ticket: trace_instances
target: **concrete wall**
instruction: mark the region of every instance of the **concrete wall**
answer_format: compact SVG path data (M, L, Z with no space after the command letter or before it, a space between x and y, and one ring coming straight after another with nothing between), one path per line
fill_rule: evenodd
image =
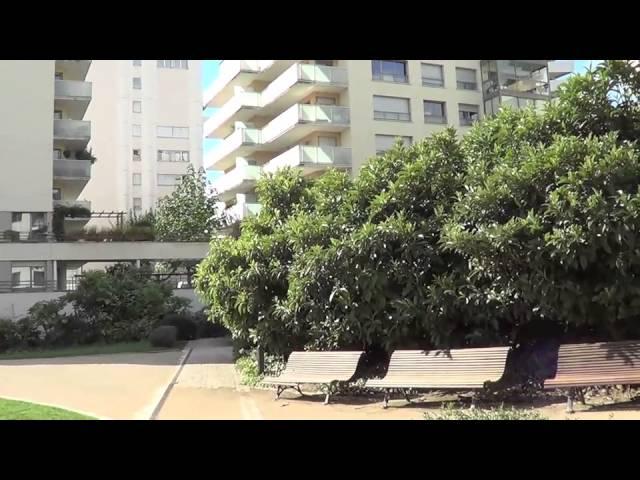
M59 298L65 294L64 292L26 292L24 293L6 293L0 294L0 319L10 319L17 320L27 314L30 307L40 301L47 301ZM174 295L191 300L190 310L195 312L201 310L204 306L197 297L193 290L183 289L174 290ZM65 312L70 314L71 308L67 307Z
M9 212L48 212L52 210L53 158L53 115L54 93L54 60L25 61L21 60L1 60L0 65L0 103L4 113L0 119L0 161L2 165L2 174L0 174L0 211Z

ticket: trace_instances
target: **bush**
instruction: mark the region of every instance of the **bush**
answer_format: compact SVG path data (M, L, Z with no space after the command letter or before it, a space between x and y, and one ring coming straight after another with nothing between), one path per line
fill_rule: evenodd
M165 316L161 322L161 325L168 325L176 327L177 335L177 340L194 340L197 336L197 325L194 319L189 314L176 314L172 313Z
M202 309L202 310L193 314L193 319L196 326L196 338L209 338L226 337L230 335L229 331L225 326L218 323L213 320L209 319L206 309Z
M20 342L20 338L18 334L16 322L8 319L0 319L0 352L4 352L8 350L16 348Z
M488 409L476 408L471 409L467 408L458 408L450 404L446 404L439 412L435 413L428 412L424 414L425 420L547 420L539 413L530 409L517 409L512 407L506 408L503 406Z
M258 373L258 367L256 359L253 355L246 355L238 358L235 363L236 369L239 372L241 384L251 387L254 387L262 380L263 376Z
M173 347L176 343L177 337L177 328L173 326L166 325L158 327L151 331L149 336L149 340L152 346L157 347L169 348Z

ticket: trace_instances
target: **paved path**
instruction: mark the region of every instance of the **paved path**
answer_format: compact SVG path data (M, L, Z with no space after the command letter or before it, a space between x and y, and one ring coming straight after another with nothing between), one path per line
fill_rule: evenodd
M179 351L156 353L141 353L83 356L45 359L12 360L0 361L0 397L17 399L56 406L89 414L100 418L117 419L148 419L176 374L183 352Z

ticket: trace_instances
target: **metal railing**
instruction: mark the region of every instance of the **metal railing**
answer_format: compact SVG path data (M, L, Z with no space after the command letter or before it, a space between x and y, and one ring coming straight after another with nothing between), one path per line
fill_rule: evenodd
M464 90L477 90L478 86L477 82L459 81L457 81L457 89Z
M411 121L411 117L410 113L395 112L379 111L375 110L374 113L374 120L384 120L405 121Z
M475 113L473 117L460 115L459 120L460 125L463 126L469 126L473 125L474 122L478 120L478 118L479 118L477 113Z
M436 87L444 87L444 80L442 79L436 78L422 77L422 84L423 86Z
M16 282L10 281L0 281L0 293L21 292L57 291L57 285L55 281L51 280L35 281L32 279L30 280Z
M50 232L40 232L34 231L24 232L8 230L0 232L0 242L5 243L32 242L46 242L55 240L54 234Z
M383 81L397 83L408 83L408 76L400 74L382 74L373 74L372 77L374 81Z
M438 115L424 115L424 121L425 123L434 124L443 124L447 123L447 121L446 116Z

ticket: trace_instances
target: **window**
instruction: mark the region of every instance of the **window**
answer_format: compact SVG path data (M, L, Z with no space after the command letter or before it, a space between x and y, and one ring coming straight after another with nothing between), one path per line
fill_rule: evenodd
M411 145L412 141L412 137L408 136L396 136L392 135L376 134L375 139L376 152L378 155L383 153L392 148L399 139L406 146Z
M157 68L182 69L188 69L188 60L157 60Z
M64 77L62 72L55 72L55 79L58 80L63 80Z
M22 213L18 212L13 212L12 215L12 223L17 223L22 222Z
M133 113L141 113L142 109L142 105L141 101L133 101L132 103L132 107Z
M141 161L141 153L140 149L133 149L132 152L132 157L133 161Z
M406 61L373 60L372 60L372 74L373 80L401 83L408 83L407 65Z
M318 146L322 146L337 147L338 145L338 140L336 137L330 136L317 136Z
M157 179L157 184L160 186L175 186L179 184L181 180L182 176L180 175L162 174L158 174Z
M63 118L62 111L60 110L54 110L54 119L61 119Z
M142 185L141 184L141 174L139 173L133 173L132 176L132 184L136 186Z
M422 63L421 65L421 69L422 85L432 87L444 87L444 79L443 66L441 65Z
M133 124L132 127L132 135L135 137L141 137L141 125L137 124Z
M444 102L433 102L429 100L424 100L424 123L447 123L447 115L444 106Z
M133 77L132 80L132 85L133 89L141 89L141 78L139 77Z
M157 137L178 138L189 138L189 131L188 127L161 126L157 126Z
M11 271L12 287L22 289L41 288L45 287L46 281L44 265L40 263L18 262L13 262L11 265Z
M459 121L461 126L468 126L472 125L474 121L478 120L479 116L479 105L459 104Z
M134 197L133 200L133 209L136 213L141 211L142 209L142 199L139 197Z
M476 71L475 69L462 68L456 67L456 73L457 89L466 90L477 90L477 86Z
M189 162L189 151L162 150L158 150L157 160L163 162Z
M141 66L142 64L142 60L132 60L133 67L134 66Z
M379 120L386 120L407 121L411 120L409 99L397 97L375 96L373 97L374 109L374 119Z

